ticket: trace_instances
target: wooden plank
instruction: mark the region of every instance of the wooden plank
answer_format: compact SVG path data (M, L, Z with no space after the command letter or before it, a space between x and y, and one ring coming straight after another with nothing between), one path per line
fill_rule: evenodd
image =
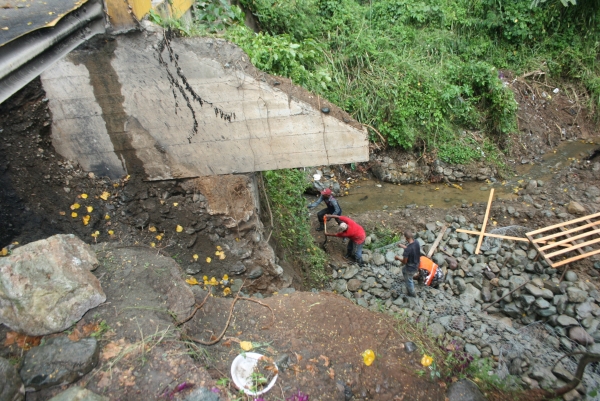
M432 255L435 251L447 229L447 225L443 225L440 232L437 237L427 255L428 258L431 258Z
M565 233L566 239L559 241L551 243L540 248L542 250L544 250L552 248L560 245L563 244L572 242L573 244L576 240L595 234L600 233L600 229L595 230L591 231L585 233L574 236L570 236L570 235Z
M497 234L489 233L484 233L483 235L487 237L488 237L511 240L525 242L531 242L531 240L527 238L520 237L506 236ZM462 229L457 229L454 231L458 232L476 235L480 235L481 233L477 231L468 230ZM543 244L549 243L547 241L541 240L536 241ZM559 246L565 247L569 247L569 245L561 245Z
M491 207L492 202L494 193L494 188L491 188L490 195L485 213L480 236L475 250L475 254L479 254L480 249L484 236L488 218Z
M555 227L555 229L562 229L563 231L545 236L539 239L535 239L534 241L545 240L547 240L562 236L566 233L567 234L571 234L586 228L592 227L597 225L599 223L592 223L591 221L591 223L579 226L577 226L571 229L564 229L564 225L563 227ZM530 234L532 233L528 233L526 234Z
M552 264L550 265L554 268L582 259L587 258L589 257L600 253L600 249L598 249L584 254L567 259Z
M598 243L600 243L600 238L599 238L592 240L571 246L571 247L560 250L546 255L549 258L568 252L573 251L579 248L583 248L583 247Z
M579 222L584 221L587 219L591 219L596 217L600 217L600 213L595 213L597 214L589 215L580 218L557 224L540 229L526 233L532 235L533 235L546 231L563 226L573 224Z
M530 240L526 238L518 237L506 236L497 234L487 233L482 234L487 237L497 238L511 240L527 242L530 242ZM461 229L456 229L457 232L465 233L470 234L476 235L480 235L482 233L476 231Z

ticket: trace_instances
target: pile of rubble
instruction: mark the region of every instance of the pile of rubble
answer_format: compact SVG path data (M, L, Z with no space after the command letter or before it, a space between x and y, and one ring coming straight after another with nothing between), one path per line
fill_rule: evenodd
M341 267L333 273L332 289L370 310L408 315L411 319L427 324L432 335L441 338L443 345L458 341L465 344L465 351L475 357L492 357L497 373L515 375L531 387L560 387L573 376L568 372L575 372L576 360L565 358L559 365L553 366L564 354L579 351L600 352L600 304L600 292L590 282L567 270L561 283L559 271L549 267L545 260L537 260L537 252L525 242L501 241L486 241L479 255L474 254L477 238L455 230L459 228L475 230L463 217L446 216L447 228L432 258L444 270L445 278L439 289L417 286L417 298L406 297L400 263L393 258L397 255L402 257L403 250L394 244L364 251L364 260L368 263L363 267L353 265ZM424 255L429 251L444 223L427 223L427 229L414 234ZM585 381L588 388L600 382L600 374L587 367ZM377 245L377 237L373 233L367 237L367 249ZM600 261L593 266L600 269Z

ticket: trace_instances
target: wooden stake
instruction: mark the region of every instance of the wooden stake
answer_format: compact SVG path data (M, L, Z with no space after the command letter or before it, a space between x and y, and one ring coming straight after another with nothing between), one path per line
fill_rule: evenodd
M433 244L427 255L428 258L431 258L432 255L435 251L441 240L447 229L447 225L443 225L445 226L442 226L441 230Z
M482 226L479 239L475 250L475 254L479 254L480 249L484 236L488 218L493 198L494 192L494 188L492 188L490 194Z

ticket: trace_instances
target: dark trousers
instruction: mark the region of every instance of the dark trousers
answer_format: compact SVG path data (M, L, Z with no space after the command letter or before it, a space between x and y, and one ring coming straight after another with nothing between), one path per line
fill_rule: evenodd
M354 258L358 263L362 263L362 250L364 243L358 244L351 240L348 241L347 250L347 255L354 257Z
M326 208L324 209L323 209L317 213L317 216L319 223L323 224L324 222L324 216L327 214L332 214L334 213L334 209L332 208ZM339 225L339 220L335 219L338 223ZM339 215L341 215L341 210L340 213Z

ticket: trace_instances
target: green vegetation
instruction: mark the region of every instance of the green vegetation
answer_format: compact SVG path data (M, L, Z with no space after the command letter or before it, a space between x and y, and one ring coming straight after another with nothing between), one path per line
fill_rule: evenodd
M306 202L303 195L309 184L303 171L297 170L279 170L275 171L268 171L263 174L265 191L268 196L267 214L272 215L273 233L279 247L283 249L286 259L300 267L305 274L305 285L313 287L322 287L327 277L325 269L326 256L323 250L316 245L313 237L310 232L310 224L306 207Z
M397 243L403 239L401 232L395 231L389 228L384 227L377 225L371 233L375 235L377 241L372 241L369 245L365 245L365 249L374 250L392 244Z

